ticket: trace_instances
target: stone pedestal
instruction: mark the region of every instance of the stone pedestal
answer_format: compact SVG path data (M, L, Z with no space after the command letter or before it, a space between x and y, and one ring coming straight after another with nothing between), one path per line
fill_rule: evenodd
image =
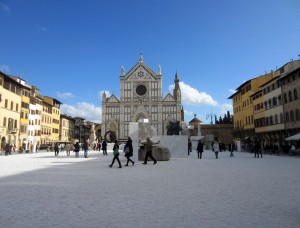
M155 146L153 146L153 149L152 154L154 158L158 161L166 161L170 160L171 156L169 149L165 147ZM146 149L144 148L140 148L138 151L138 160L140 161L144 161L146 153ZM148 159L148 161L150 160L152 159Z

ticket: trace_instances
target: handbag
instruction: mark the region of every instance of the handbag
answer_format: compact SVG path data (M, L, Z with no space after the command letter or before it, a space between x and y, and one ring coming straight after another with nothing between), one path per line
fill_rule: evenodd
M126 154L130 152L130 148L128 147L126 147L125 152Z

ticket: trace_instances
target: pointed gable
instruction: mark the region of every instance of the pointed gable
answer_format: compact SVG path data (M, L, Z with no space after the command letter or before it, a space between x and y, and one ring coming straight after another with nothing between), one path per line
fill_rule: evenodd
M110 103L119 103L120 102L115 95L111 95L111 97L107 98L107 102Z
M172 102L176 100L174 98L169 92L167 95L163 100L164 101L172 101Z
M139 62L124 76L125 78L125 80L150 80L157 79L157 75L145 64L143 62Z

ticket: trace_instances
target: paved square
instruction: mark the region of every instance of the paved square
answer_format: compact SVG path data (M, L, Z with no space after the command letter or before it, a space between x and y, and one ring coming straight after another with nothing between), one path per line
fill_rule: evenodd
M205 151L202 160L196 159L196 152L192 151L190 158L174 159L154 165L150 162L146 166L137 161L134 166L124 167L119 170L117 164L112 168L108 167L112 159L112 154L104 158L100 152L90 152L90 158L82 158L66 157L65 152L54 158L54 153L43 153L0 156L0 227L141 227L262 227L300 227L300 157L294 157L265 155L262 159L253 158L253 154L236 152L234 158L230 158L228 152L221 152L218 160L214 158L212 151ZM121 163L125 165L125 159L121 154Z

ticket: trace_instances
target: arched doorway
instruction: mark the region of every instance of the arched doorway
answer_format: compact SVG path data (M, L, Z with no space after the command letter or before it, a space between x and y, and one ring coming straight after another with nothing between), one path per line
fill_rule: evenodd
M6 139L7 138L3 137L1 139L1 150L4 150L6 143Z

